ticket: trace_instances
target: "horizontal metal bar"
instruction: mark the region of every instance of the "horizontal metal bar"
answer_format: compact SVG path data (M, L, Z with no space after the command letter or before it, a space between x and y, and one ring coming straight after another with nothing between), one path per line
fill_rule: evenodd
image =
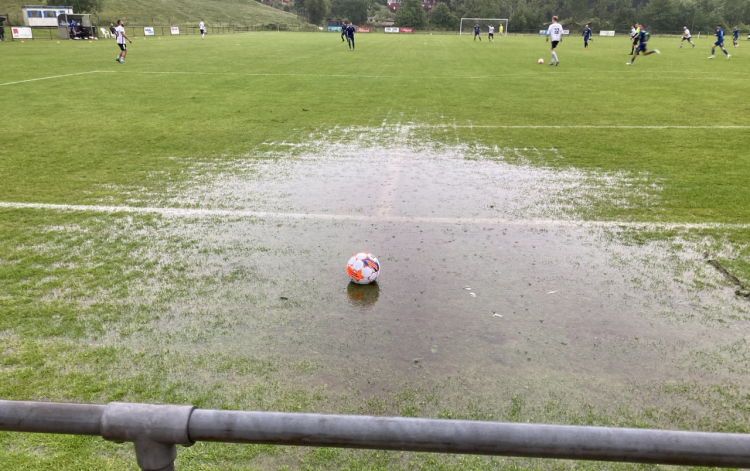
M15 401L0 400L0 430L6 431L66 434L93 435L100 435L100 429L101 419L105 406L101 405Z
M699 466L750 468L750 434L665 431L660 430L423 419L265 412L202 410L182 406L110 403L109 409L142 411L149 407L149 420L127 420L109 421L108 439L134 441L136 446L153 443L170 445L162 440L186 444L201 441L375 449L527 457L610 461ZM102 435L105 406L95 405L0 401L0 431ZM178 440L162 433L167 423L169 431L182 430L187 432L186 436ZM140 461L149 458L149 453L142 451L138 454Z
M245 443L356 448L544 458L571 459L720 467L750 467L750 435L617 428L421 419L285 413L195 410L190 418L189 433L191 440Z

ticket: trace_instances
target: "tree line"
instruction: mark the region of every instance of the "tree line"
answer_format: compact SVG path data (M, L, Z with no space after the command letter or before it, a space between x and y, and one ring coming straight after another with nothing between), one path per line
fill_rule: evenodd
M679 32L684 25L694 31L712 32L717 24L722 24L729 31L737 24L744 33L750 29L750 0L443 0L427 14L422 7L421 0L404 0L396 13L396 25L423 29L458 30L461 17L509 18L508 30L512 32L526 32L540 29L550 22L553 15L557 15L567 28L577 31L590 22L594 31L605 30L627 31L637 21L655 32ZM368 14L386 4L388 0L295 0L292 9L305 12L310 23L320 25L328 18L346 19L356 24L366 24ZM75 11L95 13L101 11L103 0L68 0L66 4L72 5ZM56 0L47 3L60 3Z
M562 24L573 30L582 29L585 24L590 23L594 31L605 30L628 31L635 22L643 24L653 32L679 32L684 25L695 31L712 32L717 24L722 24L725 30L730 30L737 24L742 31L748 31L750 23L750 0L446 0L435 7L428 13L424 11L420 0L405 0L399 6L396 16L396 25L405 27L458 30L461 17L508 18L510 32L521 32L541 29L550 22L553 15L560 17ZM295 6L304 8L311 23L320 24L328 17L342 18L360 24L366 22L368 11L373 11L377 4L385 5L386 0L295 0Z

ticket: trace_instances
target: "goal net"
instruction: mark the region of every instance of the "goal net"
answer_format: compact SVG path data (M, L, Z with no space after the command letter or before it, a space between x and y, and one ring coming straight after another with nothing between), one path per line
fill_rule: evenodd
M467 34L474 34L474 26L478 24L480 27L480 31L483 36L486 36L489 30L490 25L494 26L495 30L495 35L499 35L501 31L500 27L502 26L502 34L507 36L508 19L484 18L461 18L460 23L460 34L463 34L464 30Z

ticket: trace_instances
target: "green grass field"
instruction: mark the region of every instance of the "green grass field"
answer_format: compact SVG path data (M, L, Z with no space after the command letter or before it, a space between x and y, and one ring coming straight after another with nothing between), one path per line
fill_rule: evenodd
M3 112L0 152L0 398L105 403L113 400L189 404L210 408L323 412L750 432L749 346L750 300L705 260L716 259L745 284L750 284L749 44L707 61L712 41L702 37L695 48L678 49L679 40L654 38L649 45L662 51L627 66L629 46L626 38L599 38L585 51L580 38L566 38L559 48L560 67L536 64L539 57L549 61L549 47L538 37L508 37L474 43L469 36L358 34L354 53L333 33L250 33L237 35L134 40L124 65L113 61L119 51L113 41L0 43L0 96ZM647 466L201 443L178 452L178 469L629 469ZM0 433L0 464L9 469L136 469L132 447L89 438ZM357 251L374 252L384 266L378 285L361 288L348 285L344 263Z

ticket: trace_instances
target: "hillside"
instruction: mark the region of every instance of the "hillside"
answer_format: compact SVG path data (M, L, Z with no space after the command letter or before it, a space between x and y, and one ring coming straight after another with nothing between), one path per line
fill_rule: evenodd
M103 10L99 15L99 24L108 23L119 18L130 24L152 25L185 24L197 24L202 17L208 25L227 24L257 24L280 23L292 25L301 25L306 23L294 14L282 11L259 3L254 0L105 0ZM21 20L21 5L43 3L24 0L0 0L0 14L8 13L14 25Z

